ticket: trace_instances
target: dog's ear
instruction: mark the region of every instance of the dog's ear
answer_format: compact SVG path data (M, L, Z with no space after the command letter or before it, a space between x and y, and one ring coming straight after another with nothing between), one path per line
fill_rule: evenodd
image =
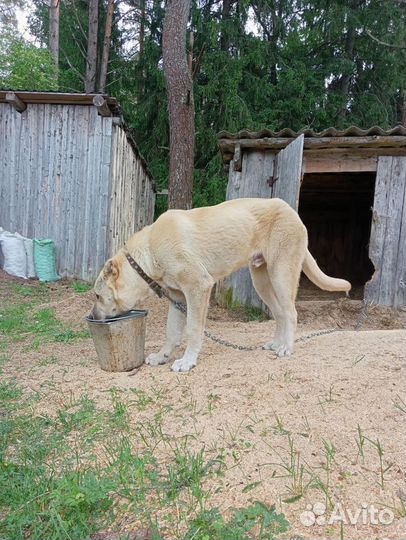
M112 277L113 279L117 279L119 275L119 270L117 262L112 259L111 259L107 261L104 269L104 273L105 277Z

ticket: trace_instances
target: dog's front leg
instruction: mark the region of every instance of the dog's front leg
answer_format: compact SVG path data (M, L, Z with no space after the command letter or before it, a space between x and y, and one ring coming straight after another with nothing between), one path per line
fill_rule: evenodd
M175 361L172 366L172 370L178 372L187 372L196 366L198 357L202 344L203 338L203 334L211 291L213 283L207 286L185 292L187 304L187 320L186 324L187 346L183 357Z
M146 363L152 366L155 366L167 363L170 359L171 355L175 348L181 344L182 337L187 317L172 304L170 304L169 307L166 331L166 342L158 353L152 353L146 358ZM185 300L182 294L171 293L171 296L178 301L184 302Z

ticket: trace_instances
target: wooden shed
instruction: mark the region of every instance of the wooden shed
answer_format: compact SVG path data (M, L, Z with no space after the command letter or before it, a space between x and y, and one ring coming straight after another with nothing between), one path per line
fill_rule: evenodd
M104 263L132 233L153 221L155 198L154 182L146 164L124 124L117 101L111 97L98 95L26 92L0 92L0 226L12 232L16 231L30 238L52 238L56 246L58 269L61 276L93 280Z
M287 129L277 132L265 130L260 132L241 131L235 134L224 132L219 133L219 144L228 172L227 199L247 197L280 197L296 209L308 229L310 250L323 270L330 275L349 279L353 285L353 298L364 298L367 302L396 307L406 307L406 208L405 195L406 173L406 127L399 126L387 131L374 127L365 131L355 127L341 131L331 128L319 133L308 130L297 132ZM244 269L230 276L225 285L237 302L264 308L251 283L248 269Z

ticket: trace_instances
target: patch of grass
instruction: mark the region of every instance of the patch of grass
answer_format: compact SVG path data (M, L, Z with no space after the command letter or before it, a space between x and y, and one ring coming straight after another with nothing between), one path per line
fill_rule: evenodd
M394 407L404 414L406 414L406 404L404 400L399 396L397 396L397 400L399 401L394 401Z
M24 285L16 283L12 283L12 291L16 293L18 296L32 300L46 302L49 296L49 289L46 283L37 282L33 285Z
M273 432L276 434L285 435L289 435L291 432L285 429L281 417L274 413L274 416L276 421L274 425L272 427Z
M322 396L318 396L318 403L321 407L324 412L324 408L323 405L338 402L335 398L335 396L339 397L339 394L334 392L334 386L330 385L328 392L325 396L321 397Z
M79 331L75 331L70 328L67 328L53 333L53 341L61 343L69 343L76 340L81 339L89 338L91 336L87 330Z
M406 498L404 493L399 493L395 496L397 497L392 497L392 501L393 501L391 505L380 503L382 506L391 510L397 518L402 519L406 518Z
M385 488L385 479L384 477L385 473L391 469L394 463L390 463L385 466L383 457L384 455L384 450L382 445L378 438L376 441L375 441L365 436L365 440L369 442L376 451L378 455L379 463L379 479L378 483L383 491Z
M133 388L129 390L136 396L135 403L136 406L139 411L142 411L146 409L149 405L153 403L153 399L149 396L143 390L135 389L137 388Z
M22 303L15 305L11 305L0 311L0 332L7 338L13 341L20 341L27 338L32 338L29 348L38 349L43 342L52 341L67 343L77 339L81 339L89 337L88 331L75 331L70 328L66 328L61 321L56 318L54 309L50 308L36 309L34 305L29 303Z
M202 509L205 495L203 487L203 479L207 476L213 474L221 475L225 463L219 459L206 460L204 449L202 449L196 453L191 452L185 445L174 447L174 459L167 467L167 476L168 480L167 495L170 499L176 498L179 494L179 490L187 488Z
M77 400L72 400L57 412L57 417L64 432L70 432L73 430L84 430L89 426L94 427L98 422L97 413L94 401L90 400L86 395Z
M313 481L313 474L308 471L304 464L299 450L297 450L294 444L294 440L290 433L288 436L288 444L289 446L287 458L278 450L271 448L276 453L280 460L279 462L272 462L266 465L276 466L281 472L279 473L275 470L272 475L273 478L286 477L289 483L287 484L288 496L282 501L286 503L292 503L301 499Z
M319 490L324 494L326 507L333 510L334 505L331 482L332 472L335 461L336 449L332 442L325 439L322 439L323 446L322 453L325 459L322 465L325 475L318 474L314 475L310 486Z
M2 367L6 364L11 360L11 356L6 354L0 354L0 374L4 372L3 371Z
M358 450L358 452L357 459L359 455L360 456L361 456L364 463L365 458L364 449L366 439L359 424L357 426L357 435L356 442Z
M89 291L93 288L93 285L89 283L80 281L73 281L71 284L72 289L77 293L82 294L80 293L85 293Z
M0 383L0 403L9 405L20 398L22 394L22 390L18 387L15 381L6 380L1 382Z
M166 405L161 404L151 420L133 424L128 408L143 406L151 398L141 393L136 394L138 405L131 400L134 393L112 390L108 409L99 409L94 401L83 395L78 399L73 396L63 397L62 402L50 416L35 413L36 399L24 394L14 381L3 381L0 385L0 404L3 414L0 430L0 537L10 540L51 538L55 540L85 539L100 531L120 531L121 524L130 517L140 526L151 529L155 538L222 540L270 539L287 530L288 525L283 515L276 513L275 509L257 501L246 508L234 509L226 520L217 507L210 506L211 488L206 487L206 480L224 474L225 463L221 454L212 459L203 449L192 451L187 442L163 435L162 423ZM162 442L167 455L163 462L161 449L157 456L154 451ZM146 445L140 434L141 427L148 436ZM246 491L254 489L258 482L245 486Z
M49 356L44 358L43 358L38 362L38 366L43 367L44 367L58 363L58 358L55 356Z
M263 321L268 320L267 315L263 313L261 309L251 306L241 304L240 302L233 298L233 292L231 288L228 288L224 293L222 301L224 307L229 310L233 312L237 315L244 320L249 321Z
M288 524L283 514L276 513L274 505L270 507L257 501L254 504L244 509L234 509L230 518L227 520L222 516L217 508L202 511L192 520L191 525L185 537L185 540L193 540L197 539L202 540L250 540L255 537L258 540L272 540L278 535L287 531Z

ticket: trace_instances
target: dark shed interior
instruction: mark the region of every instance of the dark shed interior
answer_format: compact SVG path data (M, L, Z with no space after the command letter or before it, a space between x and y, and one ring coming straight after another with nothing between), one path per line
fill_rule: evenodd
M308 230L310 251L316 259L321 269L329 275L347 279L353 284L353 292L355 296L362 295L363 287L373 274L374 268L368 256L368 247L370 235L375 182L375 172L361 172L359 173L317 173L305 174L301 186L299 202L299 213Z

